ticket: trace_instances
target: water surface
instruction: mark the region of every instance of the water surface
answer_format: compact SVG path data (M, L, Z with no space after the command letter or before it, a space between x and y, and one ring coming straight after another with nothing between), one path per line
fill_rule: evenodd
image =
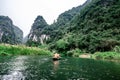
M0 80L120 80L120 63L118 62L103 61L87 59L73 58L63 58L62 60L56 61L52 61L51 57L43 56L10 56L12 57L5 56L1 56L0 59Z

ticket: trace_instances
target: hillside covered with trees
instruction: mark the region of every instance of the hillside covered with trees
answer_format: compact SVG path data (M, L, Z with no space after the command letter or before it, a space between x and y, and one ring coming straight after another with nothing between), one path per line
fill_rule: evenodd
M113 49L116 45L120 45L120 22L119 24L120 18L120 1L118 0L91 0L93 1L80 11L80 14L75 17L74 18L73 20L64 26L64 29L60 29L64 32L65 32L61 39L56 42L57 43L62 42L63 40L65 50L68 49L68 50L78 48L85 51L86 52L105 51L109 51ZM55 43L56 48L60 48L56 45Z
M64 54L66 55L70 54L71 56L71 52L78 51L78 52L91 53L98 52L98 51L102 52L109 51L113 50L116 46L120 46L120 7L120 0L87 0L84 4L75 8L73 8L70 10L63 12L65 13L60 14L57 20L53 24L49 25L48 25L41 30L40 33L44 34L49 35L50 38L44 43L48 45L50 50L54 50ZM39 34L39 33L40 32L36 33ZM32 43L31 41L30 45ZM40 45L35 45L38 46Z

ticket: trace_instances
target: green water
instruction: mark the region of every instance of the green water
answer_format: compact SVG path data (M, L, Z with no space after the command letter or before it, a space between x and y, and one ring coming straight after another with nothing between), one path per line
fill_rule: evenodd
M1 56L0 59L0 80L120 80L120 62L119 62L101 61L88 59L72 58L63 58L62 60L56 61L51 61L53 60L49 57L45 56L17 56L11 57Z

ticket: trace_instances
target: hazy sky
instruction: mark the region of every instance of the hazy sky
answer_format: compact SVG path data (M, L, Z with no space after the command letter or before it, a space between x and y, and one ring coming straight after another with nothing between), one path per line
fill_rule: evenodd
M26 36L29 32L34 21L37 16L39 15L43 16L47 23L49 24L53 23L53 21L57 19L58 15L69 9L72 9L70 8L78 6L82 4L87 0L0 0L0 15L9 16L12 20L14 25L18 26L24 33L24 36Z

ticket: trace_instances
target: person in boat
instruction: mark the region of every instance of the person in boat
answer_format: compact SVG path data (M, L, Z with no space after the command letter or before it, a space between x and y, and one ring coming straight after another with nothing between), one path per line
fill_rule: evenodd
M56 53L53 55L53 60L59 60L60 58L60 54Z

